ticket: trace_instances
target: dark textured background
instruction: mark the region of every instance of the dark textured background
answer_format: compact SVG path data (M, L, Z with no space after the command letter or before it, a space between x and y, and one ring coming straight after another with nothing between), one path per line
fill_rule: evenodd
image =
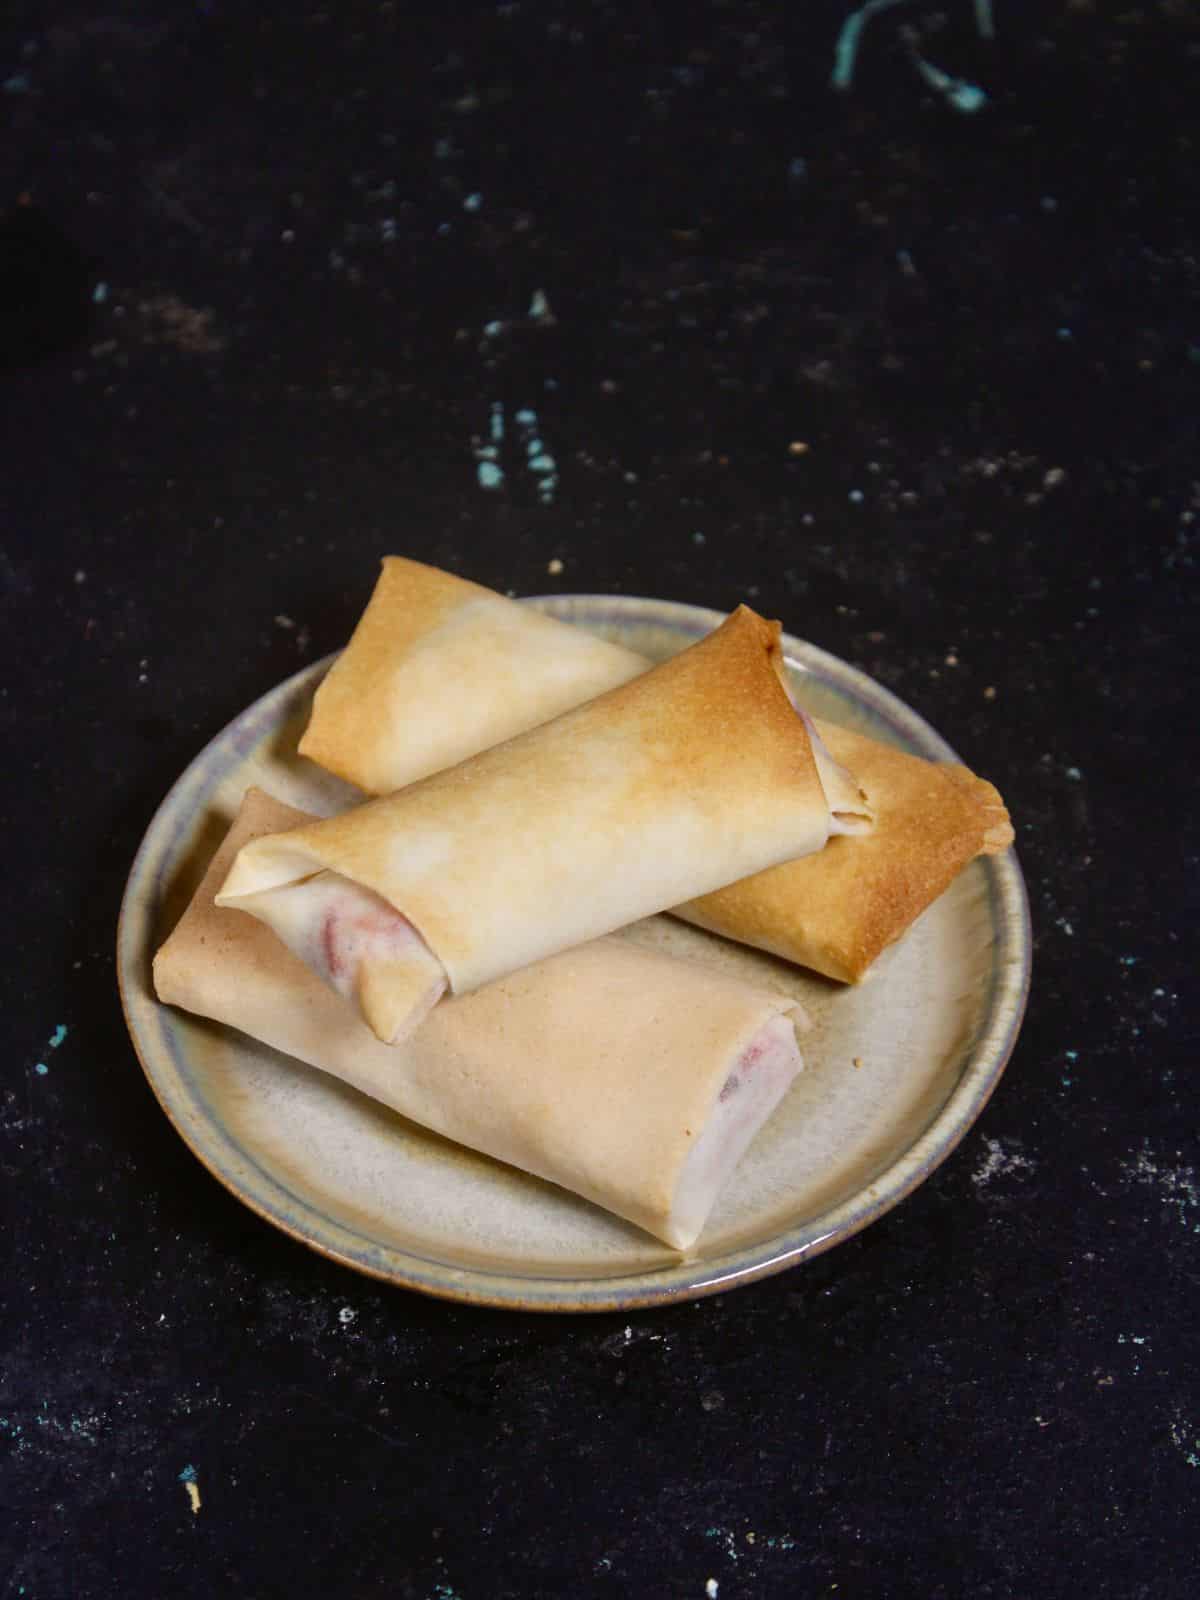
M1200 481L1200 27L1191 5L996 0L997 40L979 41L967 2L905 6L871 23L852 95L827 88L842 3L519 4L417 11L403 4L9 4L0 21L0 405L8 954L2 970L0 1441L0 1597L332 1594L450 1600L567 1595L854 1597L1197 1596L1200 1441L1196 1091L1195 581ZM952 1160L894 1213L828 1257L721 1299L629 1318L537 1319L444 1306L349 1275L259 1223L204 1173L160 1115L122 1028L111 951L123 877L156 803L203 742L260 692L345 640L386 550L428 559L511 591L625 591L728 606L743 597L897 690L1002 787L1015 818L1036 928L1035 984L1024 1034L992 1105ZM542 505L512 434L503 490L481 490L472 453L494 403L535 408L559 481ZM988 109L961 117L924 90L906 56L905 25L928 58L987 87ZM204 1503L193 1516L179 1473L192 1466ZM526 316L541 288L555 323Z

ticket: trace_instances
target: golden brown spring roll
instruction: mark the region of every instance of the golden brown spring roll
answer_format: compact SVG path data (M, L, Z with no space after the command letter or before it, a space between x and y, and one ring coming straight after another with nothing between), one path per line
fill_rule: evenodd
M372 794L399 789L646 670L645 658L455 576L401 557L386 557L378 584L352 638L319 689L300 752ZM962 766L923 760L818 719L815 726L826 749L851 772L867 794L877 819L870 835L832 840L826 848L675 908L677 915L840 980L855 983L975 856L1000 852L1013 842L1008 815L997 789Z
M401 558L385 558L376 590L355 631L352 643L321 683L299 752L369 793L387 794L514 737L646 671L644 658L519 605L486 588L440 570Z
M823 757L826 772L837 774L838 810L831 809L809 730L784 689L779 627L741 606L720 628L671 660L554 720L392 795L278 837L261 838L241 851L217 900L260 916L309 965L355 1004L380 1038L393 1043L413 1030L446 988L458 995L779 861L821 849L832 833L869 828L869 815L851 781Z
M695 962L679 961L612 936L561 954L463 998L446 1000L402 1046L386 1046L259 921L213 903L236 852L250 840L312 819L252 789L182 919L154 959L154 982L159 999L232 1026L339 1079L447 1137L575 1192L637 1224L680 1251L691 1247L732 1169L802 1067L795 1029L807 1021L794 1003Z

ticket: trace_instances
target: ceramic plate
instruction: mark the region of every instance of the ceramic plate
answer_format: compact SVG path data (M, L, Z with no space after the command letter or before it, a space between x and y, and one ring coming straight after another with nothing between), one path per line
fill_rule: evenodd
M639 926L639 938L677 954L700 954L800 998L817 1025L804 1042L806 1070L746 1155L686 1262L634 1227L573 1196L428 1133L343 1085L234 1032L157 1003L150 984L150 959L184 907L250 783L294 805L328 814L359 796L296 755L296 745L328 659L304 670L252 705L203 750L174 785L152 822L129 875L118 935L118 971L129 1031L152 1087L182 1137L216 1177L257 1213L311 1247L360 1271L435 1295L491 1305L558 1311L625 1309L713 1294L789 1267L849 1237L900 1201L947 1157L986 1104L1012 1049L1024 1009L1030 969L1030 939L1023 879L1013 852L973 863L856 988L845 988L663 917ZM798 693L809 709L928 758L954 759L952 749L914 713L862 672L790 636L784 642ZM542 610L659 659L690 643L721 620L716 611L644 599L566 596L528 601Z

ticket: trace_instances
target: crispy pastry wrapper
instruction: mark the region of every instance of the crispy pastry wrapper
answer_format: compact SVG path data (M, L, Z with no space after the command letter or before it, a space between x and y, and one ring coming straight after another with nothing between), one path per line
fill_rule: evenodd
M301 751L370 793L386 794L467 756L647 668L644 658L450 574L398 557L386 557L379 582L351 640L318 692ZM876 818L873 832L832 840L821 852L764 871L675 908L677 915L845 982L856 982L972 859L1005 850L1014 840L1008 814L996 787L959 765L926 761L818 719L818 761L824 747L865 791ZM844 803L837 767L822 769L832 809Z
M257 920L213 901L239 848L256 838L305 824L310 818L253 788L183 917L154 959L154 981L159 999L226 1024L349 1083L371 1097L446 1137L560 1185L637 1224L679 1251L689 1250L736 1163L802 1067L795 1031L808 1023L795 1003L700 964L653 953L615 935L553 957L467 996L445 1000L407 1042L382 1045L350 1007Z
M401 1039L424 1014L401 967L408 958L392 936L355 952L355 967L326 959L331 941L308 928L289 929L290 907L317 873L334 874L348 890L373 896L334 918L338 928L380 921L380 907L391 907L427 947L412 954L413 970L429 975L431 954L456 995L779 862L820 850L833 832L870 827L869 812L850 779L838 776L846 811L831 812L805 719L794 710L783 684L779 627L741 606L713 633L665 663L554 720L396 793L278 837L260 839L242 849L217 900L261 916L356 1003L381 1039Z
M542 723L646 671L644 658L533 612L480 585L411 560L385 557L375 592L355 630L352 642L318 687L311 718L299 746L301 754L372 794L385 794L453 765Z

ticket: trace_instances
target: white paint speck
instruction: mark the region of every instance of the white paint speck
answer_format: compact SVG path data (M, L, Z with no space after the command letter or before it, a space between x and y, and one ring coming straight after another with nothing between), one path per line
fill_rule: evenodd
M1173 1212L1178 1222L1193 1232L1200 1233L1200 1186L1195 1168L1191 1166L1164 1164L1155 1161L1147 1149L1143 1148L1136 1157L1122 1164L1121 1170L1127 1180L1156 1190L1164 1205Z
M706 1582L705 1587L705 1592L710 1600L716 1600L719 1592L719 1586L718 1582L715 1578L709 1577Z
M1169 1428L1170 1439L1183 1456L1186 1463L1194 1469L1200 1468L1200 1428L1186 1422L1181 1411L1173 1419Z
M986 1189L997 1176L1007 1176L1017 1172L1033 1170L1034 1163L1026 1157L1016 1152L1006 1150L998 1139L985 1140L986 1154L972 1175L972 1181L977 1189Z
M343 1306L338 1313L338 1320L343 1326L351 1324L356 1318L357 1314L355 1310L349 1306Z

